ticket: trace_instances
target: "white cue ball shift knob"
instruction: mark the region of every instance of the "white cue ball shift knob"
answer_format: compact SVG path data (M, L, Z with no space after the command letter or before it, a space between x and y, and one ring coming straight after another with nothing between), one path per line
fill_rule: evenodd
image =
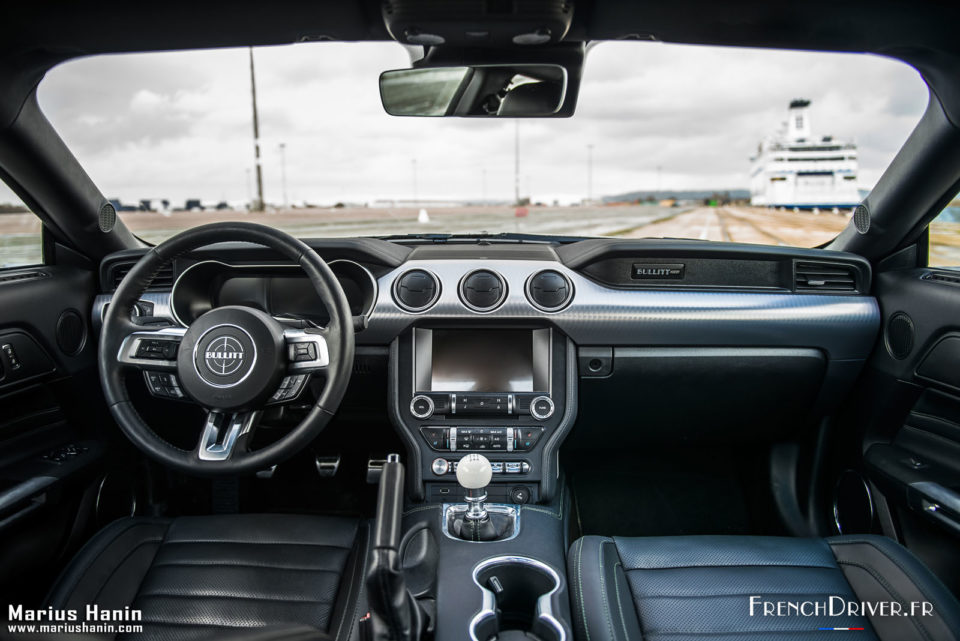
M482 489L488 486L492 477L492 470L490 462L485 456L478 454L469 454L461 459L457 465L456 474L458 483L464 488L470 490Z

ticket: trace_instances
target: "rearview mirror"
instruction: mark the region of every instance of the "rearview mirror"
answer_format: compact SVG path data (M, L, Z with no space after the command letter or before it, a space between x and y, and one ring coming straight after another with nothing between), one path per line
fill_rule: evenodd
M380 92L383 105L388 114L398 116L516 117L549 117L557 114L563 104L567 86L567 72L562 66L545 64L527 65L490 65L434 67L394 70L383 72L380 77Z

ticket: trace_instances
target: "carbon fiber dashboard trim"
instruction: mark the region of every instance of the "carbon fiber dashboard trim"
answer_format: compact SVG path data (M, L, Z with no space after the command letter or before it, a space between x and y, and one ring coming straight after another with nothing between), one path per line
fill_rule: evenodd
M832 360L863 359L870 353L880 326L880 309L874 297L767 292L624 290L602 286L555 261L489 260L484 265L499 272L507 282L508 296L502 305L494 311L481 314L469 310L458 298L456 285L464 275L478 268L475 260L439 260L426 262L413 260L379 278L378 299L370 316L368 328L357 336L359 344L387 344L413 324L453 320L486 324L492 319L539 322L548 321L580 345L675 345L816 347L825 351ZM397 307L390 294L395 277L415 267L435 272L443 284L439 300L427 313L411 314ZM557 270L572 281L576 295L568 307L556 312L543 312L532 305L524 295L524 285L529 275L546 268Z

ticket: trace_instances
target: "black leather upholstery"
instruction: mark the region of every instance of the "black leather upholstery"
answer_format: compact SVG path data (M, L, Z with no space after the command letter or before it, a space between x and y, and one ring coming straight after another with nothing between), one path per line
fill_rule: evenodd
M276 626L279 635L300 638L311 628L339 641L355 637L367 554L367 526L347 518L286 515L228 515L166 519L134 518L118 520L93 537L67 568L48 597L48 606L84 610L91 602L103 608L118 609L129 606L143 611L143 638L166 639L234 638L242 631L252 638L273 638L267 629L263 637L254 629Z
M586 536L573 543L568 558L568 581L571 586L576 635L580 641L705 641L711 639L774 639L799 640L824 638L822 627L863 627L863 631L843 631L844 639L955 640L960 632L960 605L944 585L905 549L887 538L872 536L805 539L770 537L683 537L613 538ZM908 613L911 601L932 603L933 614L929 616L845 616L830 616L829 612L804 616L788 612L786 616L763 616L763 604L758 604L750 616L750 596L758 596L762 601L827 602L832 595L847 601L899 601Z

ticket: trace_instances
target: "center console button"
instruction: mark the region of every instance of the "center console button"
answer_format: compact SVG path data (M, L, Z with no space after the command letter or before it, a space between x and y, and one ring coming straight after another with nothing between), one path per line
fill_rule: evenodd
M538 396L531 401L530 408L530 413L536 420L545 420L551 417L556 409L553 402L548 396Z
M522 505L527 503L530 499L530 490L523 486L517 486L512 489L510 493L510 498L513 503Z
M429 397L425 395L417 395L411 400L410 409L411 413L417 418L422 420L428 418L433 415L435 406L433 400Z
M430 447L435 450L445 451L449 449L447 442L447 428L429 427L423 426L420 431Z
M533 428L518 428L514 445L514 451L529 451L535 446L542 434L544 428L537 427Z
M433 461L431 468L435 475L441 476L445 474L449 471L450 467L449 463L446 459L438 458Z

